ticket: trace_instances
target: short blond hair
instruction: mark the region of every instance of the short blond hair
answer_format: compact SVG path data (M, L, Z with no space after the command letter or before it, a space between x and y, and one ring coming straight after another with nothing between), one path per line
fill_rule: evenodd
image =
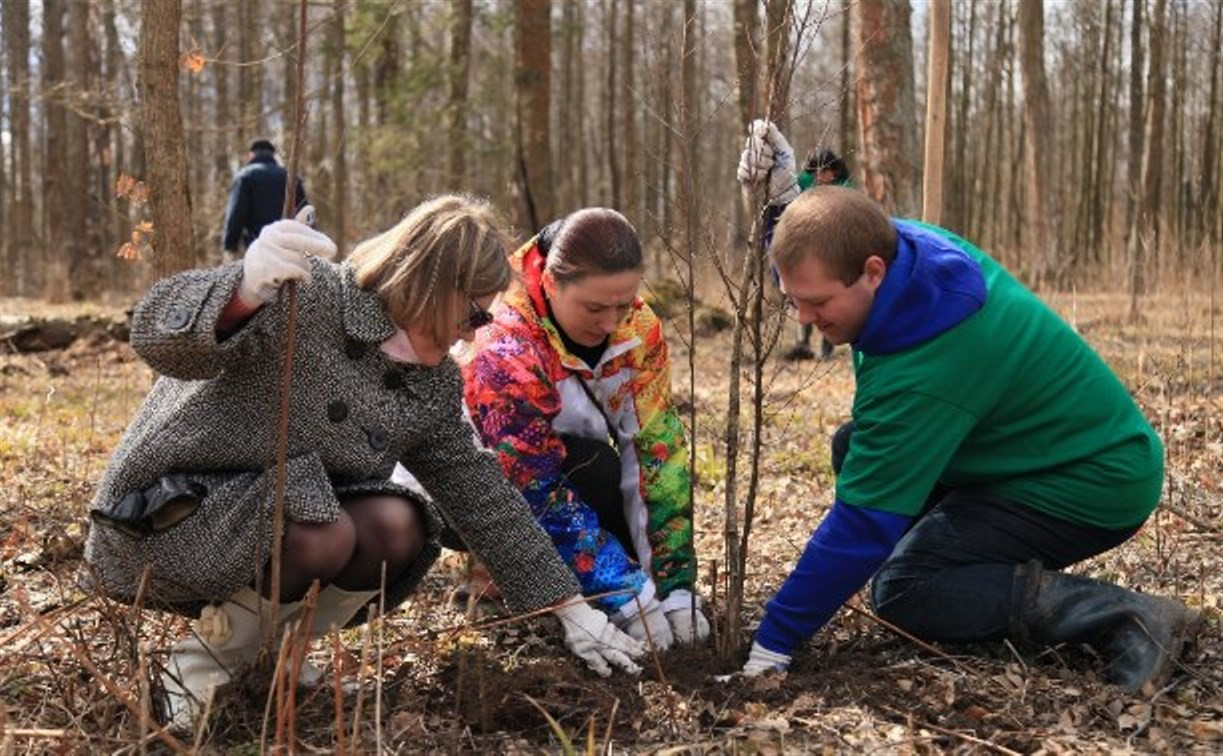
M829 272L848 287L862 275L866 261L871 255L880 256L889 266L895 258L898 237L890 219L881 206L860 191L836 186L818 186L803 193L785 209L776 228L770 251L774 267L786 273L804 260L813 257L823 262Z
M486 200L462 194L448 194L431 198L414 208L394 227L359 244L349 258L359 287L376 292L385 304L390 318L401 328L420 323L442 344L448 343L451 325L447 319L459 309L454 305L458 299L476 299L504 291L509 285L512 275L507 253L511 245L500 217Z

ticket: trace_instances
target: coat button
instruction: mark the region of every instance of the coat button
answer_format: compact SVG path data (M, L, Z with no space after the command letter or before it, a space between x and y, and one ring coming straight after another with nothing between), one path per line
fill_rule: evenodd
M163 322L166 327L172 330L181 330L187 325L190 319L190 314L186 307L180 306L174 306L166 315Z
M344 421L349 416L349 410L347 404L340 400L333 400L327 406L327 415L330 421L334 423L339 423Z
M347 357L353 360L361 359L365 353L365 345L361 342L355 339L351 339L346 342L345 349L345 353Z
M376 451L381 451L385 450L388 444L388 440L386 432L380 428L375 428L367 430L368 441L372 449Z
M405 378L402 371L397 369L392 368L385 371L383 378L384 386L388 389L393 391L403 388L405 384Z

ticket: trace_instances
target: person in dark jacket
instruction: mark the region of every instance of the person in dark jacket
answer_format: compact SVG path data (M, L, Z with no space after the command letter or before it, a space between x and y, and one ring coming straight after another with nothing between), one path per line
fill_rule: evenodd
M266 138L256 138L250 145L246 164L235 176L231 184L222 241L227 259L237 259L242 249L249 248L264 226L282 218L288 171L276 161L276 147ZM302 183L299 177L296 182L296 209L307 205L307 197Z

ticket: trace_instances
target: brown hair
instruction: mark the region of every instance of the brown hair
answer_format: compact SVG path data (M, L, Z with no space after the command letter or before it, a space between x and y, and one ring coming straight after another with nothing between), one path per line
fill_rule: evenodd
M614 210L606 208L587 208L572 213L564 219L549 248L544 268L560 286L571 283L591 274L611 274L629 270L639 271L645 269L640 241L634 228L624 216Z
M789 271L803 260L813 256L823 262L831 274L848 286L862 275L866 259L874 254L890 265L896 256L897 232L882 207L860 191L836 186L817 186L803 193L785 209L775 231L770 253L774 264L779 270Z
M376 292L385 304L391 319L401 328L420 322L435 336L438 343L447 343L451 324L446 319L458 310L454 302L460 298L476 299L503 291L509 286L512 274L507 257L509 243L500 218L487 201L467 195L449 194L432 198L415 207L394 227L357 245L348 260L354 269L358 286Z

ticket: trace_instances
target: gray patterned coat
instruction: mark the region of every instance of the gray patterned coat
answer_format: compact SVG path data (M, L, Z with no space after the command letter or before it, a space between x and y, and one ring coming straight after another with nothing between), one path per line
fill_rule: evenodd
M213 269L187 271L157 282L132 315L131 345L160 376L112 456L91 507L104 514L135 502L142 508L162 491L186 485L200 495L195 511L168 529L131 533L96 520L90 529L85 558L107 593L120 600L133 601L144 565L153 567L148 603L190 614L250 583L271 550L276 425L288 297L259 310L235 334L218 342L214 325L242 275L240 262ZM429 502L388 481L397 460L416 476L452 527L488 567L506 599L517 610L536 610L581 590L516 489L505 481L495 456L476 447L472 429L462 417L461 374L451 358L434 368L395 363L378 348L395 330L376 294L357 288L351 268L313 259L313 281L300 289L285 496L287 517L300 522L332 522L339 516L339 496L357 492L392 492L414 500L424 513L430 538L419 560L387 589L387 606L398 605L437 558L439 521Z

